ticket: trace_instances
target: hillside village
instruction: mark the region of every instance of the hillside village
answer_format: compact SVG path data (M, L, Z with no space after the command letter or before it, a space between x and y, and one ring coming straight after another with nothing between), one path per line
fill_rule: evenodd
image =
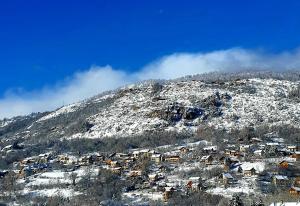
M130 205L145 203L152 201L159 201L166 204L176 196L187 196L193 193L202 192L232 198L237 192L242 196L258 198L268 194L284 193L295 199L300 198L300 151L299 144L292 145L286 144L283 139L271 133L264 136L264 138L252 138L248 144L231 144L224 139L223 148L204 140L195 142L188 142L182 145L166 145L155 148L143 148L133 149L123 153L105 153L97 152L86 154L74 154L70 153L54 155L50 152L26 158L18 162L14 162L12 170L0 171L2 180L8 176L13 176L16 182L12 189L13 194L22 193L26 195L43 196L60 196L68 198L84 193L76 185L78 181L88 174L93 178L98 175L99 170L107 170L114 174L120 179L127 180L127 184L123 186L121 197L122 201ZM16 150L22 150L24 146L16 144L7 146L1 149L1 156ZM24 189L21 191L15 190L20 186ZM45 189L37 190L42 185Z
M236 205L240 202L247 206L283 205L287 202L297 203L300 197L300 97L299 74L245 73L241 74L201 76L191 77L163 82L148 82L132 85L99 95L87 100L62 107L52 112L38 113L22 117L0 120L0 204L17 205L105 205L201 205L215 206Z

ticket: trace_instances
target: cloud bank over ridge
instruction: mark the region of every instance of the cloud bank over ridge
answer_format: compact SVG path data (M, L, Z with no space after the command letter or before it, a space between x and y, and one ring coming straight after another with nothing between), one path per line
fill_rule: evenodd
M150 79L171 79L189 75L218 71L225 72L247 70L274 70L278 71L291 70L299 70L300 66L300 50L296 50L291 52L284 52L276 54L272 54L261 51L241 49L242 48L234 48L226 50L221 50L204 53L177 53L163 57L145 66L134 73L128 73L124 71L115 69L110 66L93 66L89 69L82 72L78 72L64 80L53 86L34 91L16 92L7 92L4 97L0 101L0 118L29 114L33 112L39 112L53 110L65 104L68 104L83 100L105 91L117 88L124 85L138 81Z

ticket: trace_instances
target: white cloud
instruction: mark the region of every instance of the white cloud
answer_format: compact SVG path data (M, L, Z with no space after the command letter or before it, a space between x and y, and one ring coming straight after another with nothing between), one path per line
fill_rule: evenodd
M232 48L234 49L222 50L206 53L194 53L196 54L183 53L175 54L164 57L148 65L142 69L142 71L137 74L138 78L143 79L147 79L151 78L155 79L159 78L166 79L178 78L183 76L204 73L215 71L237 71L246 69L261 70L277 70L296 69L300 68L300 51L290 52L286 52L278 54L270 54L259 51L248 50L237 48Z
M104 91L113 89L119 87L132 81L125 72L112 69L110 66L102 67L97 67L95 66L88 70L89 71L75 73L72 77L51 88L47 88L37 91L19 93L8 92L3 99L0 100L0 117L10 117L18 115L25 115L34 112L52 110L65 104L68 104L79 101L100 93Z
M300 51L298 50L291 52L285 52L277 54L270 54L260 51L248 50L237 48L232 49L215 51L206 53L177 53L163 57L141 68L138 72L129 74L121 70L114 69L109 66L102 67L94 66L86 71L75 73L74 75L54 86L35 91L26 92L21 90L18 92L7 92L4 98L0 100L0 118L27 114L40 111L52 110L64 104L68 104L79 101L100 93L104 91L114 89L123 85L137 81L149 79L169 79L181 77L187 75L197 74L215 71L230 71L247 69L268 70L275 70L300 69Z

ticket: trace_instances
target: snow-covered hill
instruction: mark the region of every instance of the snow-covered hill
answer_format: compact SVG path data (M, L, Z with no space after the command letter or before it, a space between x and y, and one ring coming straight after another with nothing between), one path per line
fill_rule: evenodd
M98 138L114 136L124 136L140 134L146 131L163 130L191 131L195 132L200 125L207 125L226 130L266 124L274 125L279 124L289 124L300 128L300 99L290 97L290 93L298 88L299 81L293 81L273 79L247 78L224 81L208 82L193 79L170 81L162 83L143 83L127 86L118 90L92 98L88 100L63 107L53 112L35 115L12 132L9 128L19 121L9 120L0 122L0 129L3 136L17 138L44 137L77 138Z
M103 136L126 135L141 133L147 130L163 129L170 130L191 130L196 131L199 125L206 124L219 128L230 129L265 123L274 124L288 123L300 127L300 103L292 101L287 98L289 92L296 87L296 84L288 81L251 79L232 82L228 82L221 86L220 85L208 84L198 81L171 83L164 85L158 94L153 95L153 86L143 86L125 89L113 95L116 99L113 104L106 108L102 111L88 118L88 122L94 125L88 132L76 134L73 136L81 137L94 138ZM252 91L243 91L247 89Z

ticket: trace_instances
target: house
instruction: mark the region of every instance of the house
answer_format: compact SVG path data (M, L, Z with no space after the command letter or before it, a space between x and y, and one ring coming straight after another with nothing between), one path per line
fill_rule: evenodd
M112 168L120 167L120 163L117 161L112 161L111 160L110 165Z
M297 146L295 145L289 145L288 147L287 145L287 150L289 150L291 152L296 152L297 150Z
M39 160L37 161L40 163L48 163L48 162L50 159L51 158L49 153L44 153L46 154L42 154L38 155Z
M289 190L289 194L293 195L294 196L300 196L300 187L298 187L292 186Z
M160 154L152 154L151 157L151 161L156 162L154 163L159 163L163 161L163 156Z
M243 172L244 176L248 177L252 176L256 174L256 171L254 167L247 167L243 169Z
M111 173L120 174L121 174L122 168L123 167L114 167L109 169L113 172Z
M285 161L282 161L278 164L279 168L283 169L287 169L289 166L289 162L288 162L284 160Z
M132 156L135 158L146 158L150 156L150 149L144 149L140 150L136 150L132 152Z
M240 161L235 158L231 158L226 156L222 156L219 160L221 164L223 164L225 172L226 171L228 171L232 165L239 163L239 162Z
M178 163L180 161L180 157L177 155L169 155L171 156L167 156L165 157L165 161L173 163Z
M123 161L124 164L123 165L124 168L128 168L133 165L134 159L133 159L129 157L127 159L126 157Z
M86 155L80 158L79 159L79 164L82 165L86 165L93 164L94 160L93 156L91 155Z
M125 153L116 153L116 155L114 155L118 158L122 158L120 159L128 157L129 155Z
M144 150L140 150L140 157L144 158L148 158L150 155L150 149L142 149Z
M185 147L182 147L179 149L180 153L185 154L189 152L189 149Z
M272 179L273 184L277 186L281 186L283 187L288 185L289 183L289 178L287 176L279 175L274 175Z
M75 164L79 161L78 160L76 157L68 155L58 155L57 160L59 163L67 165L74 164Z
M158 175L156 174L149 174L148 176L150 181L154 182L158 180Z
M132 177L141 176L142 174L142 170L131 170L128 175L128 176Z
M264 155L264 151L260 149L261 150L256 150L253 152L255 156L260 156L260 157Z
M211 165L213 161L213 159L212 155L205 155L207 156L203 156L200 160L200 162L203 162L207 165Z
M100 154L96 154L96 160L95 161L99 163L102 162L106 161L105 160L105 156Z
M240 152L245 152L249 151L250 147L250 145L240 145Z
M176 190L172 187L165 187L164 190L165 190L163 194L163 198L165 202L168 201L174 192Z
M29 176L45 170L50 166L48 164L40 163L42 164L35 163L31 165L27 165L20 170L19 173L19 178L21 178Z
M220 177L222 180L224 185L232 184L236 182L235 178L229 173L222 173Z
M226 149L225 152L226 155L229 156L234 157L238 157L240 155L239 151L234 150L230 150Z
M133 150L132 155L134 158L138 158L140 154L140 151L134 151Z
M300 151L296 151L289 157L294 158L297 160L300 160Z
M38 161L37 159L39 158L36 157L29 157L24 159L20 162L21 164L19 165L24 166L30 164L32 164Z
M294 185L298 187L299 186L300 188L300 177L296 177L298 178L295 178L294 183Z
M188 180L188 181L186 185L187 190L195 192L200 191L202 188L202 179L199 177L190 177Z
M217 151L217 146L207 146L209 147L205 147L202 149L204 153L209 154L218 152Z

